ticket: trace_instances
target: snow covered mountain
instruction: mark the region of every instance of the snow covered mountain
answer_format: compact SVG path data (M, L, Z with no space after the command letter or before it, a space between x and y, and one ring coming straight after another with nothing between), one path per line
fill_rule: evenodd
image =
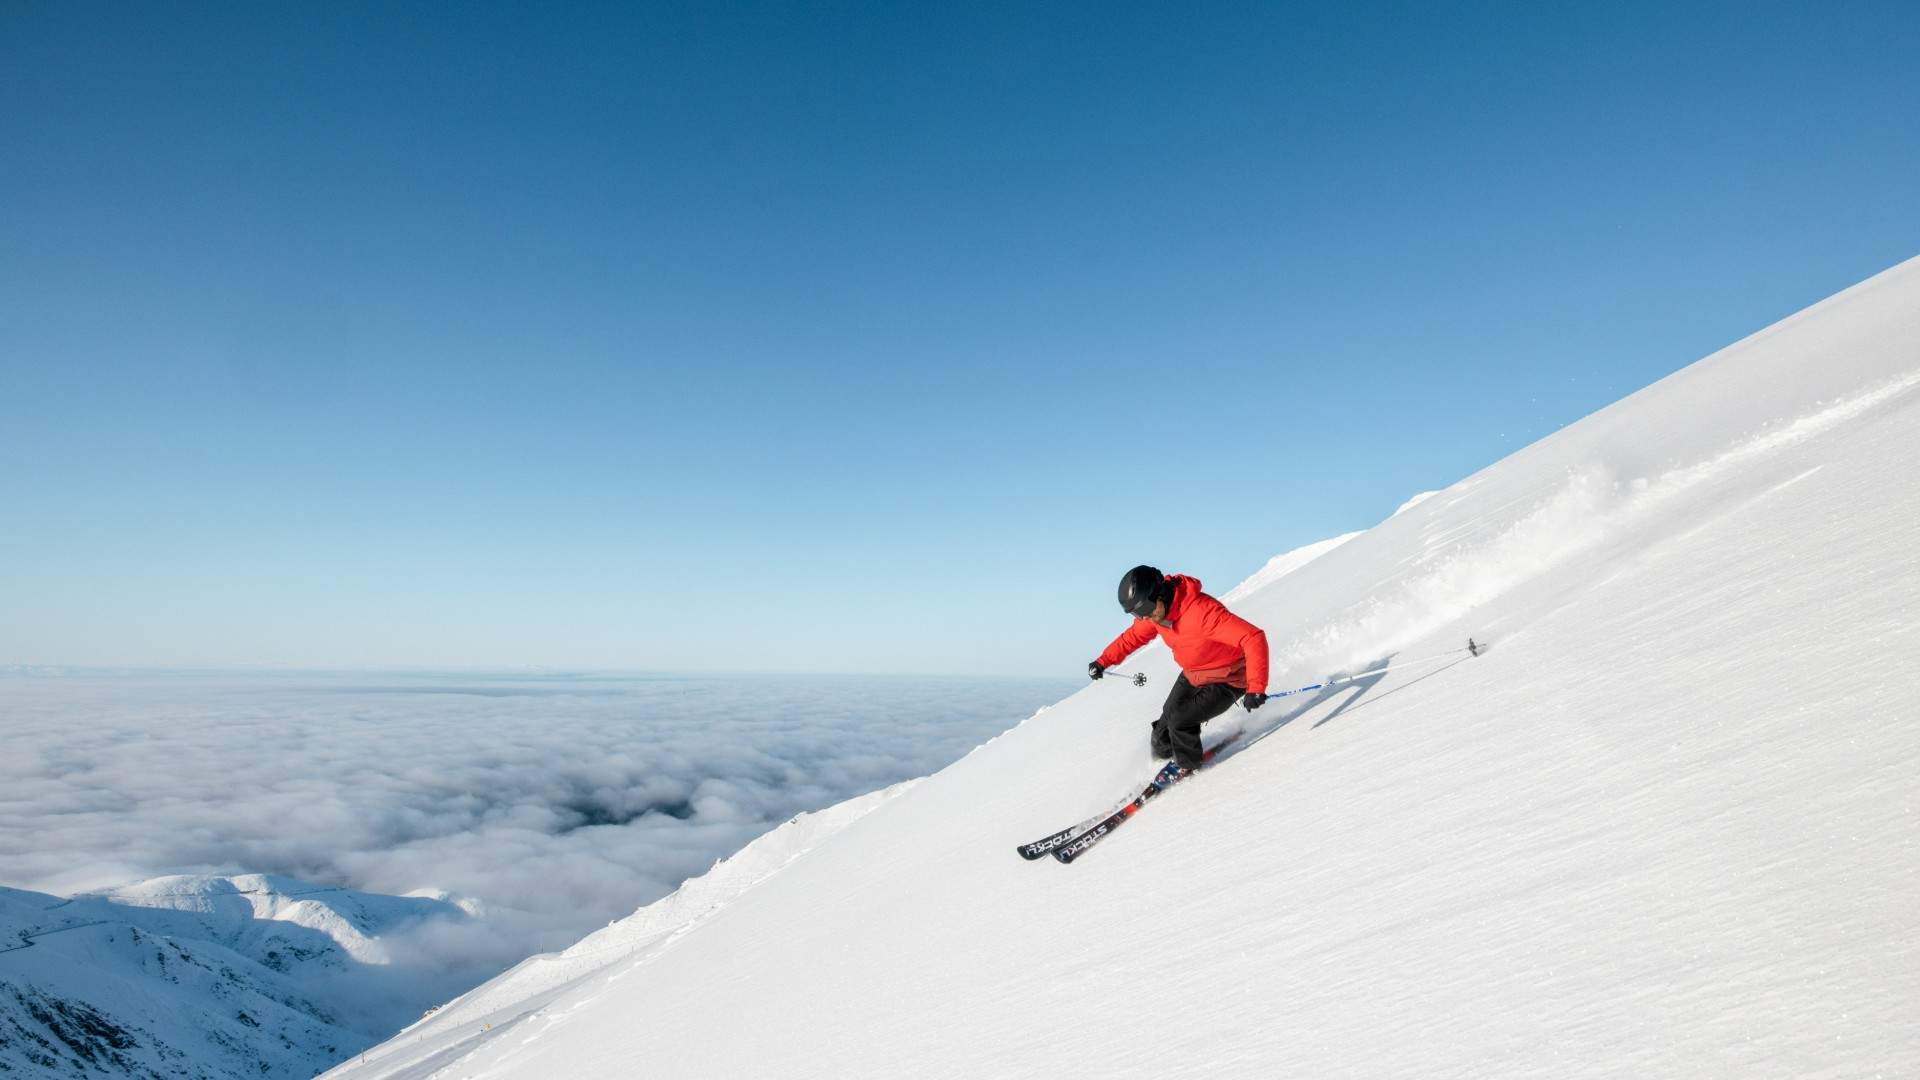
M388 978L388 935L436 920L457 923L469 917L465 909L440 898L383 896L319 887L285 877L248 875L235 877L169 876L70 899L0 887L0 1075L89 1077L308 1077L418 1015L428 1004L417 981Z
M1012 848L1113 803L1151 774L1144 732L1174 671L1158 645L1134 659L1151 684L1095 683L931 777L790 823L667 899L557 955L532 959L328 1075L341 1078L758 1077L1859 1077L1920 1075L1920 725L1920 629L1920 259L1901 265L1704 360L1398 513L1372 530L1275 563L1231 596L1270 636L1276 690L1391 665L1390 670L1215 720L1208 742L1245 728L1234 753L1160 799L1072 866L1019 860ZM1494 647L1477 658L1456 651L1471 634Z

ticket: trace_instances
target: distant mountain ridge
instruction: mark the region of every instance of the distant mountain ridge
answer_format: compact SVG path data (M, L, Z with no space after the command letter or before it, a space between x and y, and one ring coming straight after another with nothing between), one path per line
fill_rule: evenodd
M425 1008L436 995L390 973L385 937L432 920L465 922L468 909L443 898L382 896L268 875L160 877L70 898L0 887L0 1075L92 1077L308 1077L383 1037Z

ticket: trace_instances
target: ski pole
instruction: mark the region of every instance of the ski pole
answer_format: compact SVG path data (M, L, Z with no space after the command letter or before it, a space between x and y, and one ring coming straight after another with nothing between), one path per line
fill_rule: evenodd
M1268 692L1268 699L1295 695L1316 690L1342 686L1364 678L1394 670L1439 661L1465 651L1476 657L1486 651L1488 646L1469 637L1468 646L1421 658L1401 661L1349 675L1336 675L1325 678L1322 682L1289 690ZM1128 676L1123 673L1113 673L1132 680L1135 685L1145 685L1146 678L1144 674Z
M1143 686L1147 684L1147 676L1143 673L1136 673L1132 674L1109 671L1103 671L1103 677L1117 677L1129 680L1134 686Z
M1270 692L1266 695L1269 699L1295 695L1307 692L1326 688L1330 684L1324 682L1289 690Z
M1387 671L1439 661L1465 651L1476 657L1489 647L1469 637L1468 646L1421 658L1401 661L1349 675L1336 675L1327 680L1328 685L1338 686Z

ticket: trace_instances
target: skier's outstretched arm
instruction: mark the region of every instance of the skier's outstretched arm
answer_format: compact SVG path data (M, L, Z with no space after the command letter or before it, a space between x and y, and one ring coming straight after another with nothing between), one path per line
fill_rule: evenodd
M1130 654L1154 639L1155 631L1152 623L1145 619L1136 619L1129 628L1112 641L1093 663L1103 669L1112 667L1124 661Z

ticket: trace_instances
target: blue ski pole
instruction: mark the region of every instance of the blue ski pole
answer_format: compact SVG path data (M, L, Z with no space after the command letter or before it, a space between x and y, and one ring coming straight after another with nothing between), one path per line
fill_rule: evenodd
M1334 675L1314 684L1293 689L1267 692L1268 699L1295 695L1312 691L1340 687L1364 678L1384 673L1391 670L1435 662L1465 651L1476 658L1490 647L1470 638L1465 647L1417 659L1401 661L1349 675ZM1134 685L1143 686L1147 683L1145 674L1129 675L1122 673L1113 673L1133 681Z

